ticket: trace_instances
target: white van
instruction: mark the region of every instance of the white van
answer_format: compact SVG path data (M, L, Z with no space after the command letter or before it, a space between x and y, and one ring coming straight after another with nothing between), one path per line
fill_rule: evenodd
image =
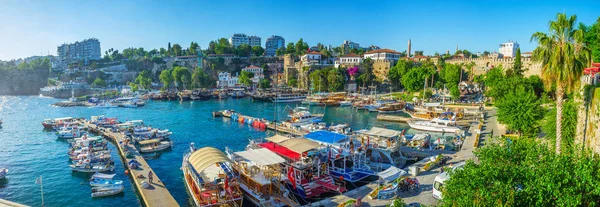
M443 172L435 177L433 184L432 196L437 199L442 200L442 193L444 186L444 182L449 179L449 174L448 176L447 172ZM460 162L453 166L452 166L450 170L463 169L465 162Z

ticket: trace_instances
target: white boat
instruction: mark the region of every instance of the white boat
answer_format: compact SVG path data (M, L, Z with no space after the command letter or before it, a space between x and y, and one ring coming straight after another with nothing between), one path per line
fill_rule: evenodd
M114 166L113 164L98 164L83 162L81 162L77 164L71 164L70 167L72 171L81 172L100 172L113 171L115 167Z
M439 132L448 133L455 133L459 131L461 129L457 127L457 126L455 121L444 119L435 118L429 121L416 121L412 120L408 122L409 126L414 129L425 131Z
M169 148L172 146L172 142L170 141L161 141L158 139L149 139L151 140L146 140L138 142L139 145L141 145L140 149L140 152L145 153L154 152L164 150Z
M8 169L6 168L0 168L0 180L5 179L6 174L8 173Z
M103 187L96 187L92 188L92 190L91 197L95 197L94 198L98 197L102 197L114 195L121 193L124 189L124 186L122 185L111 185L113 186Z
M104 103L99 103L95 106L93 107L98 108L116 108L119 106L115 105L114 105L108 102L102 102Z
M58 138L69 139L81 137L85 132L83 132L78 129L74 129L62 128L60 131L56 132L56 134Z
M297 126L318 122L320 122L323 116L323 114L312 114L304 107L297 107L290 116L289 114L290 120L288 121L291 125L292 126Z
M90 186L95 187L107 187L115 185L122 185L124 181L120 180L104 179L96 178L92 178L90 181Z
M279 103L296 102L300 102L306 99L306 96L298 94L282 94L272 98L272 102Z

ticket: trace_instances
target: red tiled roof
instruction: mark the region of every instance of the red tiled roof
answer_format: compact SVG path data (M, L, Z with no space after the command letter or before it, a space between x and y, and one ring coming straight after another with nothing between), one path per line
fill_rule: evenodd
M319 54L320 56L321 53L315 51L311 51L306 54Z
M419 55L415 56L412 58L416 58L420 59L425 58L429 58L427 56Z
M388 49L377 49L379 50L374 50L366 52L365 54L381 53L387 53L400 54L400 53L394 50Z
M260 67L252 65L249 66L245 68L260 68Z
M362 57L358 55L353 53L349 53L340 57Z

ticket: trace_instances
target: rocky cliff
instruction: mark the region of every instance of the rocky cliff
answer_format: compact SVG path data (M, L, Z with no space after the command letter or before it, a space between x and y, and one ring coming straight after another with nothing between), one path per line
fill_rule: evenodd
M39 94L40 88L45 87L48 82L49 71L45 69L41 70L0 70L0 95L35 95Z
M600 154L600 87L589 87L582 91L582 98L579 99L578 104L579 102L577 133L576 142L579 144L584 144L584 146L589 148L599 154Z

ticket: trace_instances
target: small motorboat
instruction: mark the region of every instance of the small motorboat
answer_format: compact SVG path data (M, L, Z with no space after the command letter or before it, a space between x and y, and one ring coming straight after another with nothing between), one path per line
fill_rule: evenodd
M352 104L352 102L350 101L343 101L339 102L339 105L342 106L351 106Z
M102 187L96 187L92 188L91 198L92 197L94 198L99 197L103 197L115 195L120 193L123 192L124 188L124 186L122 185L110 185L112 186Z
M80 162L80 163L69 165L72 170L72 171L81 172L100 172L113 171L115 167L114 168L114 164L98 164L86 162Z
M151 140L146 140L138 142L139 145L141 145L140 149L140 152L145 153L154 152L164 150L169 148L172 146L172 142L170 141L161 141L158 139L149 139Z
M6 168L0 168L0 180L5 179L6 174L8 173L8 169Z
M111 180L105 179L93 178L90 182L90 186L97 187L107 187L115 185L122 185L123 183L123 181L121 180Z

